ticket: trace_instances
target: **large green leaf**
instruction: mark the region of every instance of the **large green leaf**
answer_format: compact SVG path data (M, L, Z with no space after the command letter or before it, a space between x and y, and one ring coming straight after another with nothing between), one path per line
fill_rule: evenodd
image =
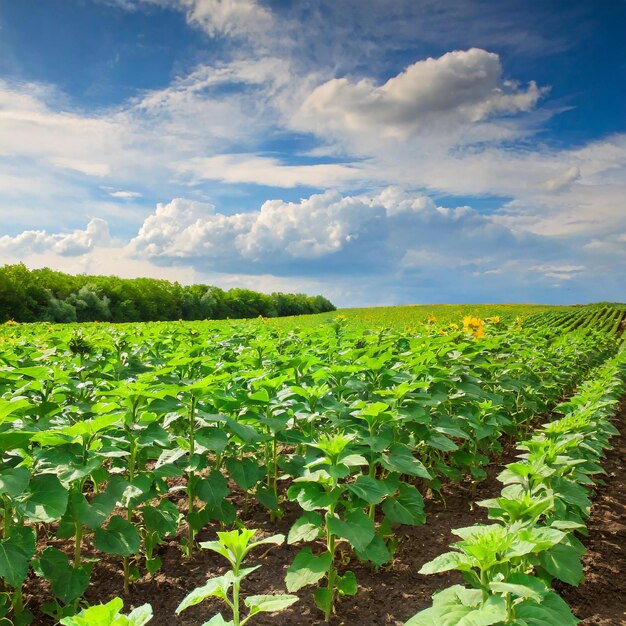
M25 502L20 505L20 509L24 516L34 522L52 522L61 518L64 514L66 510L68 502L68 490L64 487L56 476L49 474L44 474L33 477L29 486L29 493Z
M389 491L385 482L377 480L367 475L360 475L354 483L348 485L348 489L359 498L370 504L377 504L381 502L384 497L388 495Z
M295 592L304 587L315 584L325 576L329 570L331 563L331 556L329 552L325 552L318 556L313 555L310 548L304 548L297 554L288 570L285 580L288 591Z
M366 549L374 537L375 533L375 526L372 520L360 509L346 513L344 521L334 516L327 515L326 522L328 529L334 534L349 541L350 544L357 550L361 551Z
M86 564L77 568L71 567L67 555L56 548L48 547L41 554L34 565L34 569L42 576L51 581L51 588L55 596L63 603L67 605L83 595L88 586L91 570L91 564Z
M120 556L130 556L139 552L141 541L140 535L134 525L127 520L117 514L111 518L106 528L99 528L94 534L94 544L97 549L108 554Z
M287 608L299 600L298 596L285 594L283 595L261 595L249 596L245 598L244 603L250 609L249 616L262 612L276 612Z
M231 477L240 488L246 491L254 487L263 476L263 470L258 465L256 461L252 458L236 459L231 457L226 460L226 466Z
M197 430L195 434L196 441L202 446L207 449L218 454L222 454L228 445L228 438L226 433L221 428L213 427L204 427Z
M212 470L208 477L199 480L195 488L196 495L211 508L220 506L223 500L229 493L228 483L225 477L217 470Z
M291 528L288 535L287 542L290 544L313 541L319 537L322 533L322 528L323 520L321 515L314 511L309 511L299 518L294 523Z
M574 616L566 602L555 593L550 592L545 595L540 603L529 601L525 601L515 607L515 613L517 620L525 626L543 626L557 624L560 626L576 626L580 621Z
M423 524L425 521L423 497L415 486L401 483L398 495L394 497L386 499L382 507L384 513L390 522L412 525Z
M205 585L198 587L192 591L181 601L176 610L176 614L178 614L191 606L198 604L207 598L214 596L223 599L227 596L228 591L235 580L231 571L228 571L225 575L213 578L208 580Z
M16 468L10 468L0 471L0 496L5 494L12 498L18 497L23 494L27 488L30 477L30 474L27 468L21 467Z
M10 538L0 541L0 577L11 587L17 587L21 585L27 576L29 564L35 553L36 543L34 532L31 528L18 526L12 529Z
M541 554L540 561L542 565L550 575L568 584L576 586L584 581L584 574L581 561L575 548L564 544L557 544L549 550Z
M491 626L507 621L506 600L501 596L490 596L484 602L481 590L467 589L459 585L455 585L433 596L433 606L419 613L406 622L404 626Z
M431 475L420 461L414 457L410 449L400 444L393 444L390 448L388 453L381 455L381 463L387 470L404 474L428 479L432 479Z

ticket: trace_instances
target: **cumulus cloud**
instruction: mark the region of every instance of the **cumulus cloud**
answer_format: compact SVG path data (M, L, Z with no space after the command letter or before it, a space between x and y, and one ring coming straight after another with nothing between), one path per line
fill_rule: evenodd
M368 78L353 82L345 78L332 79L317 87L305 100L295 120L298 126L320 133L329 132L340 135L368 132L373 132L383 137L407 138L419 132L447 132L450 126L477 124L495 116L508 115L531 110L545 91L532 82L524 89L512 81L502 81L502 68L498 54L474 48L466 51L453 51L436 59L432 58L416 62L380 86Z
M286 274L313 269L320 274L366 270L379 273L395 266L399 268L414 266L424 255L437 256L447 255L453 265L462 258L464 262L493 263L500 255L513 253L516 249L537 250L544 244L531 237L518 237L508 229L468 207L448 208L439 206L429 197L409 193L397 188L389 188L375 194L343 195L336 191L314 194L297 202L268 200L256 211L226 215L210 204L181 199L157 205L155 212L146 219L128 247L136 256L162 262L191 262L202 268L223 271L227 268L243 268L248 272Z
M111 239L107 222L99 218L93 218L88 224L85 230L75 230L67 234L59 233L50 233L44 230L27 230L13 237L7 235L0 237L0 254L8 256L26 256L48 252L52 252L61 256L80 256L98 247L107 245Z

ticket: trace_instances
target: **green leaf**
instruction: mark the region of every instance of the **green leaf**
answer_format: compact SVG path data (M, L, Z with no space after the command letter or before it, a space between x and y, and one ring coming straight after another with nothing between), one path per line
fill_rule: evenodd
M70 511L73 517L88 528L94 530L101 527L115 507L116 503L114 499L105 493L96 494L90 504L82 493L73 492L70 496Z
M347 595L352 596L357 594L358 588L356 577L353 571L346 571L343 576L337 576L336 581L335 580L337 589L341 595Z
M331 516L327 514L326 523L329 530L334 534L349 541L350 544L357 550L365 550L375 536L375 527L373 521L361 510L356 510L347 513L344 520Z
M31 528L18 526L12 529L10 537L0 542L0 577L11 587L15 588L20 586L24 581L28 572L29 564L35 553L36 543L34 532Z
M121 611L123 607L123 601L119 598L115 598L107 604L97 605L84 609L77 615L61 619L60 622L63 626L143 626L153 618L151 605L147 604L143 605L135 609L127 616L121 615Z
M464 571L471 569L471 560L465 555L458 552L447 552L424 564L421 568L418 573L426 575L439 573L457 569Z
M278 510L279 506L279 502L277 497L273 490L263 484L259 484L255 492L255 496L258 501L270 511L274 511Z
M19 467L19 468L7 469L0 471L0 496L5 494L12 498L22 495L26 489L30 478L29 470L23 467Z
M106 528L97 529L94 535L94 544L97 549L107 554L122 556L130 556L138 553L140 549L141 541L140 535L134 525L127 520L117 514L111 518Z
M97 605L84 609L77 615L61 619L60 624L67 626L117 626L118 623L122 626L124 626L124 622L117 622L119 614L123 607L123 601L119 598L115 598L108 603Z
M200 445L209 450L218 454L222 454L228 445L228 438L225 432L221 428L213 427L204 427L197 430L195 434L195 439Z
M190 607L198 604L207 598L214 596L223 599L227 596L228 591L233 583L234 579L232 572L228 571L225 575L213 578L208 580L205 585L198 587L192 591L181 601L176 610L176 614L180 613L184 610Z
M34 522L52 522L61 518L66 511L68 500L68 490L64 487L56 476L49 474L44 474L33 477L30 483L29 488L30 493L27 497L26 501L19 507L24 516Z
M540 563L550 575L568 584L576 586L585 580L581 561L577 552L573 547L563 544L557 544L545 552L540 555Z
M383 504L382 509L389 521L409 525L414 525L423 524L425 521L423 496L415 486L401 483L399 490L399 494L395 497L386 499Z
M313 555L310 548L303 548L296 556L288 570L285 580L288 591L293 592L297 591L305 586L314 585L326 575L331 565L331 556L329 552L325 552L318 556Z
M426 439L426 443L430 446L438 450L446 452L451 452L457 450L458 446L450 439L444 435L440 433L434 433Z
M381 463L385 469L394 472L398 472L402 474L424 478L429 480L433 478L422 463L414 457L410 449L403 445L399 444L395 444L390 447L389 453L381 455Z
M152 619L153 615L152 608L150 604L145 604L141 606L134 609L128 616L128 626L143 626Z
M229 493L228 483L225 477L217 470L212 470L209 476L198 481L195 490L197 496L211 508L219 506Z
M313 541L322 535L322 528L323 520L321 515L314 511L309 511L295 521L288 534L287 541L290 545L301 541L306 542Z
M434 595L432 607L421 612L407 621L404 626L490 626L507 621L506 600L501 596L491 596L483 602L481 590L467 589L459 585L455 585Z
M38 574L51 581L51 588L55 596L65 604L69 604L83 595L88 586L91 570L91 564L76 568L72 567L66 554L55 548L48 546L33 565Z
M574 615L565 601L559 596L552 592L548 592L541 602L525 601L516 606L515 612L518 622L527 626L545 626L549 624L557 624L560 626L575 626L580 622Z
M244 601L245 605L250 608L250 616L261 612L277 612L289 607L299 600L298 596L283 594L285 595L258 595L246 597Z
M231 457L226 460L225 464L231 477L240 488L246 491L256 485L263 475L263 470L260 468L255 460L251 458L237 459Z
M156 532L160 536L172 535L176 533L178 527L179 513L177 506L169 500L164 499L159 502L158 507L148 506L141 507L141 511L146 529L152 532Z
M348 489L359 498L370 504L377 504L381 502L384 497L388 495L388 489L385 483L366 475L360 475L353 484L348 484Z
M227 620L223 617L221 613L219 613L212 617L209 621L202 624L202 626L234 626L234 622L231 620Z
M231 418L227 417L226 416L225 421L231 431L245 443L248 444L256 442L262 439L262 436L251 426L237 422Z
M311 482L305 483L294 483L288 490L288 496L290 500L296 500L305 511L313 511L317 509L323 509L329 506L332 502L332 496L319 484Z
M326 612L332 608L332 595L330 590L326 587L322 587L316 589L314 593L314 601L316 605L321 611Z
M362 551L357 550L357 554L360 560L365 561L371 561L375 566L379 567L386 563L392 559L392 555L389 551L385 543L380 536L375 535L369 545Z

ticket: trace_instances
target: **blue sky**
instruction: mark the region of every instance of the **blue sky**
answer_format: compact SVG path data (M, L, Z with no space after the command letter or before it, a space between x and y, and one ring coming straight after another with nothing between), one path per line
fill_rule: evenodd
M48 266L66 271L155 277L265 290L321 292L343 306L428 302L483 302L526 301L561 303L626 299L626 18L626 1L449 0L259 1L255 0L0 0L0 262L22 261L31 267Z

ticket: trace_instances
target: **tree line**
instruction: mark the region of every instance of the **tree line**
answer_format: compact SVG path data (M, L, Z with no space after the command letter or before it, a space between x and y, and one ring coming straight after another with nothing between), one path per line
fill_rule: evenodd
M123 279L113 276L72 275L47 269L30 270L23 264L0 266L0 322L11 320L18 322L79 322L100 321L125 322L171 320L190 320L286 316L334 311L336 307L326 298L320 295L274 293L270 295L240 288L225 290L210 285L195 285L187 286L165 280L147 278Z

